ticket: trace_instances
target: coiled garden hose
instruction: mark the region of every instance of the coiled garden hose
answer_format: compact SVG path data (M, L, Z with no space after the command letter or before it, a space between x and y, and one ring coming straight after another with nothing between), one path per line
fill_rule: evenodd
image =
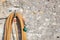
M22 35L21 33L21 39L19 39L20 40L26 40L26 31L27 31L25 27L24 21L21 14L19 13L14 13L16 14L12 13L8 16L8 17L6 21L4 34L4 40L11 40L12 27L12 24L14 19L14 15L18 18L20 25ZM17 30L16 34L17 36L16 35L16 40L18 40L18 37L18 30L16 26L16 32Z

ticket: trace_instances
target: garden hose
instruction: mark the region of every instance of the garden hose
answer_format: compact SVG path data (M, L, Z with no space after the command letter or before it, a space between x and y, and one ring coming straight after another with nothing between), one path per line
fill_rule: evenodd
M12 25L14 18L14 14L18 19L20 24L21 32L21 39L19 39L20 40L26 40L26 30L24 21L21 14L19 13L15 13L15 15L13 11L8 17L6 21L5 26L4 36L4 40L11 40L12 27ZM17 27L15 27L17 32L16 31L17 38L16 36L16 40L18 40L18 37L18 31Z

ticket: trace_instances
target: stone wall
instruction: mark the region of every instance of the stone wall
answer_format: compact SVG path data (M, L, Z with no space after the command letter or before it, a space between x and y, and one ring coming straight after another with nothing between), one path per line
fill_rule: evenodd
M24 19L25 19L26 27L28 28L27 35L27 40L60 40L60 0L6 0L8 1L1 3L0 1L0 18L4 18L8 17L11 12L14 12L15 9L16 11L21 13L22 14ZM2 19L1 21L0 19L0 40L2 40L3 31L4 25L6 19Z

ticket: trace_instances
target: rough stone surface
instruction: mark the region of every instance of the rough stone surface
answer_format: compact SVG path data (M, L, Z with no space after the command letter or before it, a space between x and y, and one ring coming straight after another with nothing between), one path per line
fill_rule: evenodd
M1 3L0 1L0 18L3 18L8 17L11 12L14 12L15 9L16 11L21 13L22 14L24 19L25 19L26 27L28 28L27 33L27 40L60 40L60 0L7 0L7 2ZM5 19L1 20L0 21L0 40L2 40L3 29L4 27Z

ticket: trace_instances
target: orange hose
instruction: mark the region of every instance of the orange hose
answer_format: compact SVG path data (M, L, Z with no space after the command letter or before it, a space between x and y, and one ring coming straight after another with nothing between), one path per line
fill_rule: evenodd
M5 28L4 36L4 40L11 40L12 27L13 17L14 17L14 13L11 13L7 19L6 21ZM26 32L23 31L24 25L23 19L21 14L20 13L16 13L16 17L18 17L21 27L19 28L21 28L22 36L22 40L26 40ZM18 34L17 33L17 35L18 35ZM17 40L18 40L18 39L17 38ZM19 40L20 40L20 39L19 38Z

